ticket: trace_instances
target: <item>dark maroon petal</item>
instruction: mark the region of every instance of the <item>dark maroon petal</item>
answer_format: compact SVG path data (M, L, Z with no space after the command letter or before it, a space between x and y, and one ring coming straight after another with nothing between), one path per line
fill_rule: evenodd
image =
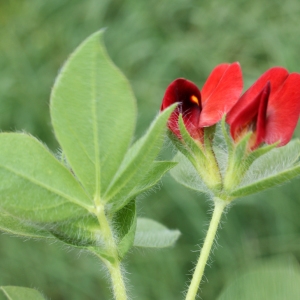
M280 141L279 147L288 143L292 137L294 131L297 124L300 112L300 74L296 73L291 73L286 79L281 86L281 87L275 91L277 92L271 93L267 111L267 118L266 135L265 139L266 143L271 144Z
M230 65L228 64L223 64L219 66L212 72L204 86L202 93L202 110L199 123L200 127L212 126L221 120L222 116L230 110L234 106L238 99L242 91L243 85L241 68L237 62Z
M228 114L226 120L230 125L243 108L247 106L253 99L257 97L269 80L271 87L271 94L277 91L283 83L288 76L288 71L281 67L273 67L265 72L264 74L260 76L258 80L245 92Z
M168 87L165 93L162 103L161 107L161 111L174 103L178 103L178 106L172 114L168 122L168 127L176 136L180 138L180 132L178 126L178 117L181 112L185 125L187 129L191 136L196 138L198 135L198 126L199 118L201 110L201 95L199 90L197 86L192 82L182 78L180 78L173 81Z

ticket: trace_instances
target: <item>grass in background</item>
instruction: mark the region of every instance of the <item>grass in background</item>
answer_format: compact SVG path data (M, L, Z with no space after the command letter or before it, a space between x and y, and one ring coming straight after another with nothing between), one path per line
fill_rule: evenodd
M58 71L69 54L83 39L93 32L103 27L108 27L105 38L109 54L126 75L132 84L138 101L139 115L137 137L143 132L158 111L165 88L175 77L185 77L194 81L201 86L214 66L222 62L239 61L243 67L246 88L265 70L275 65L280 65L292 71L300 71L299 50L300 46L299 17L300 7L297 0L278 1L256 0L223 1L219 0L203 1L169 0L162 1L110 0L55 0L49 1L29 0L0 1L0 130L25 130L45 141L54 152L57 146L51 127L48 104L51 86ZM299 185L296 178L292 183L237 202L231 208L224 220L223 228L219 233L219 246L214 252L212 268L207 268L206 275L209 281L202 284L202 299L216 299L219 293L237 272L245 269L259 259L290 254L300 260L300 221L298 214L300 207ZM127 258L128 278L131 284L131 293L134 299L145 300L181 300L187 276L198 256L198 246L202 241L209 218L207 212L209 205L202 196L178 186L171 178L166 177L160 190L144 197L139 203L139 214L152 217L173 228L180 228L182 236L176 248L159 251L133 251ZM48 245L42 242L21 240L2 235L0 239L0 285L11 284L37 288L53 300L66 299L109 299L109 291L100 265L96 264L93 258L74 250L70 252L59 244ZM171 156L171 151L166 150L164 154Z

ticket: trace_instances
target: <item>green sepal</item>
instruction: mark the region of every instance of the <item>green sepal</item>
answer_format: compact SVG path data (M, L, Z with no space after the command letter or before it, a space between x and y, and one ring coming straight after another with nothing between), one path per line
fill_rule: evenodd
M192 164L189 160L185 155L178 151L176 155L173 157L174 161L178 163L170 172L171 176L179 183L193 190L207 194L211 194L210 190L208 188Z
M213 126L205 127L203 128L204 138L204 147L206 151L211 151L212 144L216 130L216 125L211 125Z
M278 146L279 142L276 142L276 143L269 145L264 145L264 146L259 148L255 150L250 153L249 154L247 158L247 164L250 165L257 159L263 155L267 154L269 152L274 149Z
M232 151L229 155L227 168L224 177L223 185L226 192L229 192L237 186L238 186L248 168L251 166L246 163L247 159L249 150L248 149L248 144L250 137L251 139L252 132L247 133L235 146Z
M135 199L133 199L113 216L113 222L114 226L117 236L118 243L117 244L118 252L120 260L124 257L126 253L130 250L133 245L136 229L137 222L136 209L136 203Z
M192 162L194 166L196 163L196 161L194 157L190 151L189 153L189 150L183 142L182 140L178 139L178 138L172 131L168 130L167 131L167 135L169 139L170 139L172 143L176 148L178 150Z
M17 218L11 215L4 211L0 210L0 231L10 234L19 236L20 237L28 238L41 239L43 238L48 239L54 239L54 236L49 232L36 224L25 221Z
M22 287L12 286L1 286L0 289L0 299L11 300L45 300L45 299L42 294L38 291L34 289Z
M234 149L234 157L236 164L240 165L243 160L248 156L248 144L251 137L253 133L252 132L248 132L236 145Z
M45 223L59 221L72 217L87 214L92 208L92 200L89 199L82 187L71 172L52 155L49 150L36 139L26 134L18 133L0 133L0 140L0 207L4 210L16 217L22 219L35 223L40 222Z
M166 125L167 121L175 107L175 104L162 112L158 116L153 122L145 135L130 148L124 159L124 160L115 176L103 198L106 203L111 203L117 201L125 195L130 193L134 188L150 170L152 165L160 150L163 143L163 135L166 129Z
M174 245L178 239L180 235L180 230L171 230L156 221L150 219L144 218L137 218L137 226L136 233L134 241L134 246L138 247L157 248L161 248L170 247Z
M226 123L226 114L224 114L221 121L221 128L224 140L226 143L226 144L228 151L229 155L231 155L233 151L234 147L233 141L229 133L229 131L228 127Z
M203 152L202 148L201 141L196 142L190 135L186 128L186 127L183 120L182 114L180 114L179 117L178 123L179 125L180 133L185 144L188 150L188 152L192 153L196 159L196 160L198 164L200 163L204 165L205 165L206 158L204 153Z
M221 187L221 178L215 156L212 149L212 145L213 135L215 131L215 125L204 129L204 145L202 145L202 142L192 138L186 128L181 114L180 113L178 122L182 139L181 143L184 143L184 146L179 149L189 160L197 171L198 175L212 191L219 191ZM179 143L177 141L175 145Z

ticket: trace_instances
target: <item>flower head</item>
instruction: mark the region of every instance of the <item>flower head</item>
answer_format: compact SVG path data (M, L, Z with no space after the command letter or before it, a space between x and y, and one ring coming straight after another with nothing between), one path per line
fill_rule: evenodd
M300 74L296 73L289 74L286 69L279 67L274 67L264 73L241 97L228 114L226 120L229 125L232 138L237 142L246 133L252 130L253 134L250 138L249 145L251 149L255 149L262 143L272 144L278 142L280 147L287 144L290 140L297 124L300 112Z
M172 114L168 122L169 129L180 139L181 137L178 125L178 120L179 114L182 114L184 123L190 135L195 139L202 140L203 132L203 127L212 126L221 120L223 114L228 112L237 101L242 90L242 75L239 63L228 64L224 63L217 66L212 72L205 83L201 91L198 88L194 83L188 80L181 78L175 80L168 86L163 99L161 107L161 111L174 103L178 102L178 106Z

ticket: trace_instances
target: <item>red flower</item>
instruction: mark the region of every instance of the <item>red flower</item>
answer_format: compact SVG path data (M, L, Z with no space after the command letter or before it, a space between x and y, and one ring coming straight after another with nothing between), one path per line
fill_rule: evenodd
M201 93L196 85L192 82L182 78L176 79L168 86L163 99L161 107L161 111L174 103L178 102L179 104L171 116L168 122L169 129L179 138L181 138L180 131L178 125L178 118L180 113L182 114L185 126L192 137L201 141L203 134L203 127L212 126L221 120L223 114L228 112L237 101L242 89L242 75L239 63L227 64L224 63L217 66L211 73L203 87Z
M274 67L265 72L243 95L232 109L227 116L227 122L230 126L231 137L236 141L240 139L243 135L251 130L253 134L250 139L249 145L251 149L255 149L262 143L272 144L276 142L280 142L279 146L283 146L289 142L291 138L298 121L300 110L300 74L296 73L289 74L288 71L280 67Z

